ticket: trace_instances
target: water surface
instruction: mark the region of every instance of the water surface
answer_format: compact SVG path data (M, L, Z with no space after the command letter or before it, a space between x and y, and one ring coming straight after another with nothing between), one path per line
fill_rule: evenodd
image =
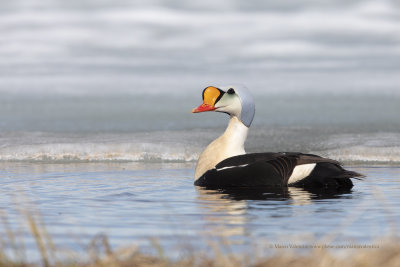
M237 251L247 251L254 247L265 248L272 244L284 244L290 242L300 244L328 243L333 244L371 244L385 236L392 234L395 226L400 222L399 197L397 193L399 189L399 167L355 167L349 168L365 174L369 177L363 181L355 181L354 189L342 191L331 190L313 191L296 188L289 188L273 190L269 189L207 190L193 186L193 164L171 163L166 164L106 163L47 164L29 163L3 163L0 175L1 190L0 195L1 208L5 213L15 229L24 224L24 216L19 211L29 208L30 212L39 213L45 224L47 230L57 246L80 251L85 249L77 244L86 244L97 234L107 234L114 248L138 243L143 249L154 249L152 240L156 239L169 253L175 254L182 250L182 246L190 246L196 249L205 249L211 241L218 242L223 241ZM26 237L27 249L34 254L35 246L32 238Z

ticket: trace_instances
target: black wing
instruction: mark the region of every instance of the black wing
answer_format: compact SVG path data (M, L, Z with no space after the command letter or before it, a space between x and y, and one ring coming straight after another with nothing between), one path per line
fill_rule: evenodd
M208 171L195 181L195 185L213 188L221 188L242 186L246 187L251 186L286 186L294 168L298 165L306 164L317 163L317 166L308 177L297 182L292 186L313 187L319 187L327 185L332 186L334 182L337 187L343 186L352 187L351 177L362 177L357 173L344 170L337 161L321 157L316 155L291 152L289 153L257 153L235 156L224 160L217 164L216 167Z

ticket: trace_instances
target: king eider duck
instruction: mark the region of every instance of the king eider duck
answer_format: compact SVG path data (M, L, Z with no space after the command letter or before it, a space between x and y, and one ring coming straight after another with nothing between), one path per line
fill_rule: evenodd
M193 109L191 113L213 111L226 113L230 115L230 121L224 133L206 147L199 157L195 171L195 185L205 187L213 188L278 186L282 187L291 186L310 188L323 188L327 187L346 188L351 188L353 184L350 178L361 179L363 175L353 171L345 170L338 161L314 155L295 152L270 152L245 154L244 144L255 113L255 104L252 96L246 87L242 86L215 87L211 85L202 91L203 103L198 107Z

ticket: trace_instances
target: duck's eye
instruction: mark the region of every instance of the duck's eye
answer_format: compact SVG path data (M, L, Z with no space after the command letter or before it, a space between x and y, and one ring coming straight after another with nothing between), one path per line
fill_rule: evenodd
M226 92L229 94L234 94L235 92L236 91L232 88L231 88Z

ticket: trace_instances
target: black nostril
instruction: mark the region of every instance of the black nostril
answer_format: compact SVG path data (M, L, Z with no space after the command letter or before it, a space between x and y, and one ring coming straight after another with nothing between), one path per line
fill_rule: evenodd
M232 88L231 88L226 92L229 94L234 94L235 92L236 91Z

